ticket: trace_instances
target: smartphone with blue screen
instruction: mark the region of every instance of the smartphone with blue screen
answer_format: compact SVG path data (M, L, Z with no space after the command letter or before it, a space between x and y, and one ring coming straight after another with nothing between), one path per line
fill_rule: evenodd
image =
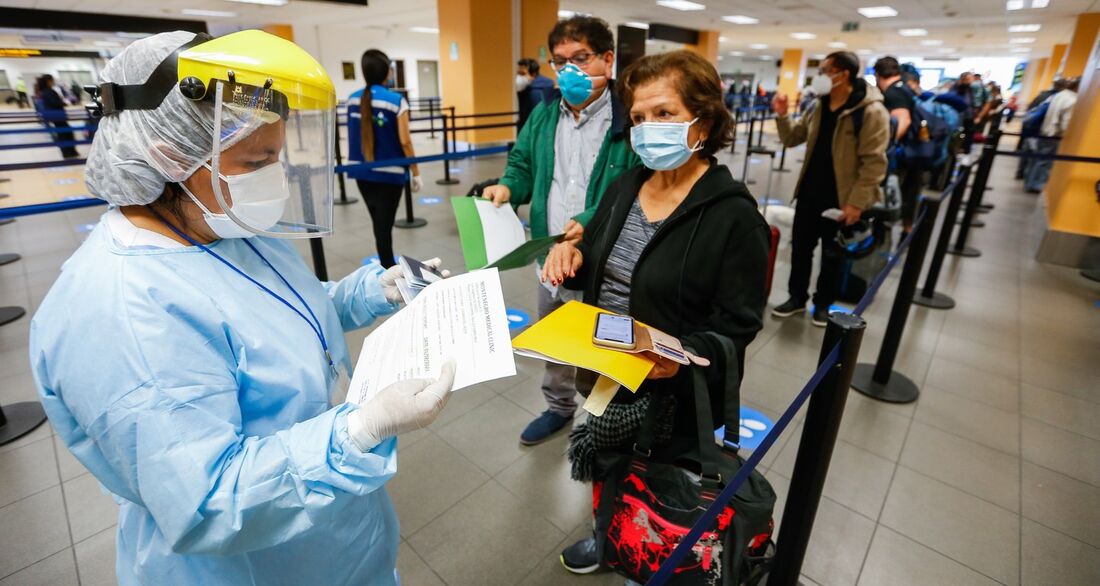
M595 345L614 349L633 350L637 347L634 332L634 321L632 317L606 313L601 313L597 315L593 339Z

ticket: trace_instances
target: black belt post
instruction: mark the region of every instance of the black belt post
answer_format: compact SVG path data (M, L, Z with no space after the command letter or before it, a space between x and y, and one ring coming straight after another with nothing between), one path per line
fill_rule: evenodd
M749 116L749 130L747 136L747 140L746 147L750 149L753 145L753 138L755 127L755 112L750 109Z
M907 255L877 360L875 364L860 363L856 366L851 387L870 398L893 403L907 403L915 401L919 396L919 388L916 383L904 375L893 370L898 349L912 303L926 252L937 217L942 195L923 197L921 207L926 215L918 227Z
M449 108L452 116L450 124L448 124L448 117L444 113L442 119L443 153L447 155L450 151L448 131L450 127L454 127L454 107ZM450 162L444 159L444 178L436 180L436 184L441 185L454 185L459 183L459 181L450 177ZM407 221L413 221L411 210L411 202L408 202L408 208ZM406 227L417 227L415 226L403 226Z
M756 142L757 146L762 146L763 140L763 134L764 130L765 122L767 118L767 110L761 108L760 113L760 122L758 132L758 137Z
M980 203L980 195L986 186L995 153L996 145L990 142L984 144L969 197L966 203L963 217L959 224L959 229L954 247L947 251L951 254L967 257L977 257L982 254L978 249L968 246L967 241L970 229L977 211L977 207Z
M840 344L839 358L810 397L784 511L777 543L776 555L767 582L771 586L796 586L812 532L815 517L828 472L832 453L835 445L866 325L862 318L853 314L837 312L830 314L819 358L819 364L827 358L836 344Z
M923 288L915 296L912 302L918 305L935 309L952 309L957 303L949 296L935 291L938 279L949 244L951 235L966 188L970 169L969 163L958 165L958 173L948 203Z
M336 205L347 205L357 202L358 198L348 198L346 191L345 178L343 173L337 173L337 177L340 196L334 203ZM341 139L338 121L335 125L335 159L337 168L343 164L342 152L340 142Z
M405 185L405 218L396 220L393 226L404 229L408 229L422 227L427 224L427 220L415 217L413 212L412 191L410 180L406 180ZM449 161L443 161L446 165Z
M786 145L782 145L779 167L772 170L779 172L790 172L790 170L785 168L785 158L787 150Z
M737 132L738 126L740 122L740 113L736 107L734 110L734 119L732 133L732 138L730 146L730 154L736 154L736 148Z

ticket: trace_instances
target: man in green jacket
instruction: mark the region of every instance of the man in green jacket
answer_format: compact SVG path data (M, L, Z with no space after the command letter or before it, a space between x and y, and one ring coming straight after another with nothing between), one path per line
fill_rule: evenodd
M530 115L509 155L507 166L499 184L485 189L482 195L496 204L531 205L530 224L533 238L564 233L566 238L579 240L608 185L627 169L641 164L626 140L627 114L614 92L610 77L614 60L614 41L607 23L596 17L578 16L557 23L549 36L548 45L552 52L551 64L557 73L561 98L539 105ZM523 445L536 445L571 423L576 406L575 368L548 363L541 387L549 409L527 426L519 439ZM572 298L569 291L542 283L538 290L539 318L544 317Z

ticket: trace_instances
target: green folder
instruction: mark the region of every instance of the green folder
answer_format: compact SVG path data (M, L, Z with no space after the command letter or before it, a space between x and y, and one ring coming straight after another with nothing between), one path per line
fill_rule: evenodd
M459 232L460 241L467 270L476 270L486 268L496 268L500 270L508 270L528 266L548 251L553 245L561 240L562 235L548 236L526 242L494 262L490 264L487 257L484 232L474 197L452 197L451 201Z

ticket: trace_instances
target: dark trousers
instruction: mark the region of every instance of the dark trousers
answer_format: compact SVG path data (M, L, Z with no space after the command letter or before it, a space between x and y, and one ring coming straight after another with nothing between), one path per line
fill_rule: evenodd
M70 132L54 133L53 141L58 142L70 142L75 141L74 133ZM64 158L72 158L79 157L79 153L74 145L59 147ZM51 123L54 128L70 128L69 123L65 120L52 120ZM63 116L65 112L47 111L55 116Z
M924 172L929 166L919 161L908 161L902 165L899 175L899 183L902 201L901 216L905 226L911 226L914 218L917 203L920 198Z
M392 236L392 232L404 185L399 184L357 180L357 185L371 217L377 252L382 267L388 268L395 265Z
M808 290L812 269L813 252L819 240L822 244L821 265L813 298L814 305L826 308L836 300L839 282L843 268L843 259L842 252L834 240L840 224L835 221L821 217L821 212L834 206L823 207L811 204L802 204L800 199L796 209L792 230L791 269L788 286L789 293L791 298L803 303L809 298Z

